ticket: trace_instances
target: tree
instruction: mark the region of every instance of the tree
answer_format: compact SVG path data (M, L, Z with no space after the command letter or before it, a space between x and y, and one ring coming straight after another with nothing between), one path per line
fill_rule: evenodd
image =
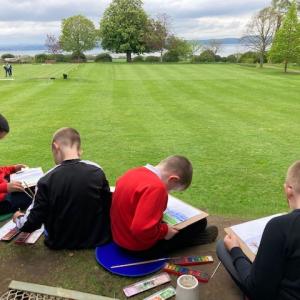
M162 62L163 53L166 48L167 42L167 40L170 34L170 20L169 16L165 14L160 14L162 15L158 15L156 19L150 19L148 23L148 26L146 36L146 42L147 46L150 51L159 51L160 53L160 59Z
M286 14L290 7L293 1L289 0L272 0L272 6L273 8L277 14L277 20L276 31L280 28L284 15ZM300 1L299 0L297 1L298 11L300 8Z
M196 40L193 40L189 41L189 42L191 49L191 51L193 56L197 55L201 50L203 48L200 42Z
M109 6L105 11L102 19L100 22L100 32L101 44L103 48L118 53L126 53L127 58L127 62L131 62L131 57L132 53L139 54L143 53L147 48L145 35L146 36L148 22L148 18L142 7L143 2L140 0L113 0Z
M97 33L94 25L92 21L81 15L77 15L62 20L62 32L59 40L62 50L69 52L73 52L73 54L79 60L83 52L89 50L93 49L96 45L96 41Z
M208 42L208 43L205 47L206 50L211 50L215 55L221 50L222 46L222 42L219 40L213 39Z
M200 62L215 62L216 58L216 56L214 52L212 50L208 49L206 50L205 50L200 54L199 59Z
M175 36L176 35L170 35L167 41L166 48L169 51L169 57L171 53L173 57L174 56L177 56L179 61L180 57L181 59L185 59L189 56L191 56L192 52L190 44L186 41L180 38Z
M296 62L300 57L300 29L297 16L297 11L296 2L293 2L286 16L283 21L281 28L276 32L275 38L271 49L269 55L272 61L273 60L284 62L284 71L287 72L287 67L289 62Z
M277 15L272 7L268 7L263 9L253 16L250 22L248 23L246 33L242 39L242 43L250 50L259 54L259 59L260 67L263 67L264 58L268 49L271 45L276 30L277 20Z
M47 53L48 52L52 54L56 54L54 55L61 53L61 46L59 40L54 36L56 35L48 34L47 34L46 38L45 45L47 49Z

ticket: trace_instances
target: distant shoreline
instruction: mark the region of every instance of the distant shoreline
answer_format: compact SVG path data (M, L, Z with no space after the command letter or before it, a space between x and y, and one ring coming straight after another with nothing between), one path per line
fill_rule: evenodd
M13 48L9 48L11 49L5 48L6 49L0 47L0 56L3 54L8 53L12 54L16 56L35 56L36 54L47 53L46 49L44 47L42 48L27 49ZM223 56L227 56L231 54L244 52L247 51L244 47L239 44L235 43L233 44L223 44L219 53L217 54ZM91 50L84 52L87 55L96 55L103 52L107 52L106 51L100 48L95 48ZM159 56L159 53L153 53L149 54L146 55L152 55ZM117 54L118 56L122 56L122 54Z

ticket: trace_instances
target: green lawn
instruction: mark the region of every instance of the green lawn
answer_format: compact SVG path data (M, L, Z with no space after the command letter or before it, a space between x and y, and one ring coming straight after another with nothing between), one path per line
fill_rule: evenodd
M1 165L19 162L48 169L53 165L50 149L50 140L54 131L63 126L73 126L79 130L83 139L84 158L98 162L104 169L112 186L124 170L150 162L154 164L170 154L183 154L190 158L194 166L194 177L191 189L177 196L196 206L207 210L212 214L252 217L260 216L286 210L282 187L286 169L294 160L299 159L300 144L299 140L300 124L299 120L300 100L300 74L283 74L281 69L269 68L263 70L235 65L137 64L91 64L22 65L14 67L15 81L0 81L0 110L9 120L12 128L10 136L0 142ZM61 80L62 73L68 73L69 80ZM54 76L57 80L48 80Z
M111 185L127 169L150 162L154 164L170 154L184 154L192 160L194 167L194 179L191 188L178 197L211 213L242 218L252 218L286 210L282 186L287 167L299 158L300 106L300 74L283 74L281 69L271 67L263 70L235 65L161 65L116 63L112 64L23 65L14 67L15 81L0 81L0 111L11 121L11 135L0 141L0 165L11 164L19 162L42 167L46 170L53 166L50 150L50 140L54 131L63 126L73 126L81 132L83 140L84 158L98 162L104 168ZM64 251L57 252L48 250L41 241L32 247L21 247L14 244L0 244L0 283L0 292L4 292L10 280L14 279L67 288L119 298L124 298L121 288L135 281L110 275L96 264L92 250L74 252ZM61 79L63 73L68 73L70 80ZM55 76L57 80L48 80Z

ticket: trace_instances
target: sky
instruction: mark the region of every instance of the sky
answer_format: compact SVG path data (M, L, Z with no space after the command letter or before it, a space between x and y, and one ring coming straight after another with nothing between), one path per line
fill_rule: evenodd
M206 39L215 38L238 37L242 36L246 25L253 14L270 4L271 0L160 0L144 0L144 9L149 15L154 17L159 14L166 13L170 18L172 32L177 35L185 39ZM112 0L0 0L0 45L35 44L44 44L46 34L53 34L59 36L60 30L61 20L70 16L79 14L83 14L94 22L97 27L99 26L99 21L105 9Z

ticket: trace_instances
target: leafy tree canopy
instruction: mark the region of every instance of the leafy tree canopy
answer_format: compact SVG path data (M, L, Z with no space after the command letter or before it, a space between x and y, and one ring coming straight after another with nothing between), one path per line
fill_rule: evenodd
M285 18L281 27L277 32L271 49L269 55L272 61L279 61L284 62L285 68L285 73L287 70L287 66L289 62L295 62L299 60L300 56L300 29L297 16L297 11L296 2L293 2Z
M63 50L68 52L72 52L76 55L80 55L82 52L93 49L96 45L96 41L97 33L94 25L92 21L81 15L78 15L67 18L68 19L63 19L61 28L60 45Z
M145 52L147 48L145 38L147 30L148 20L147 14L145 12L142 7L143 3L141 0L114 0L105 11L103 17L100 22L100 32L101 44L103 48L118 53L127 53L127 60L131 62L131 53L139 54Z

